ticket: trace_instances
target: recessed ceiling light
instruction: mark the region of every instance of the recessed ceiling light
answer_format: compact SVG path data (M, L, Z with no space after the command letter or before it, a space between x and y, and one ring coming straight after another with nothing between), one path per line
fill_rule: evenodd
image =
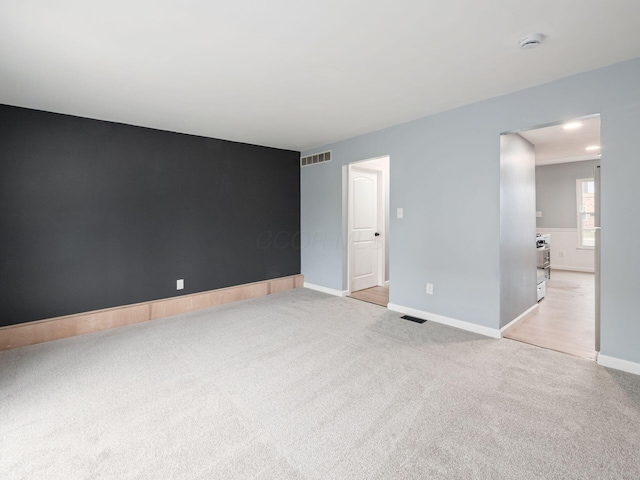
M543 34L539 33L533 33L528 35L527 35L520 39L519 43L520 49L531 49L536 47L540 45L543 39Z
M600 149L600 146L598 145L594 145L586 147L586 151L595 151Z
M580 128L582 126L582 122L571 122L564 124L563 127L566 130L572 130Z

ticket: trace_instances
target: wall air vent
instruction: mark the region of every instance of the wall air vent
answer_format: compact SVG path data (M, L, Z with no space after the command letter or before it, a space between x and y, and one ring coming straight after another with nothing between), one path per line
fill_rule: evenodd
M301 157L301 167L304 167L326 162L331 161L331 151L324 152L304 157Z

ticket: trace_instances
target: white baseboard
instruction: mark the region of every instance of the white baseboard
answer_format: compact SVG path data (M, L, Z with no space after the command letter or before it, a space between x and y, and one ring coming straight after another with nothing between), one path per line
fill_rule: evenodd
M387 287L389 287L390 283L390 281L388 280L384 282L384 286Z
M340 297L345 297L349 293L346 291L341 291L334 289L313 284L306 282L302 285L306 288L328 294Z
M539 304L537 303L531 307L524 312L506 325L500 329L501 338L507 330L515 326L521 322L531 313L539 308Z
M602 366L619 370L638 375L640 375L640 363L637 363L625 360L620 359L615 357L611 357L606 355L598 354L597 359L597 363Z
M420 318L442 324L479 334L494 338L501 338L500 330L444 316L407 307L400 305L390 303L386 306L389 310Z
M589 273L594 273L594 269L589 268L577 267L569 266L555 265L551 264L551 270L554 270L571 271Z

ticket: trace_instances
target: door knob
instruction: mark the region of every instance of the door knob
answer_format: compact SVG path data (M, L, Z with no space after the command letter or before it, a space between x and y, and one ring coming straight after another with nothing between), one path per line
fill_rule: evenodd
M375 234L374 234L376 237L381 235L380 234L379 232L375 232Z

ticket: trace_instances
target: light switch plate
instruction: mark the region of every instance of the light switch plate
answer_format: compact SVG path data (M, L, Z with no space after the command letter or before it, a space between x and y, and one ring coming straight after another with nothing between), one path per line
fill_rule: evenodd
M403 218L403 208L397 208L397 218Z

